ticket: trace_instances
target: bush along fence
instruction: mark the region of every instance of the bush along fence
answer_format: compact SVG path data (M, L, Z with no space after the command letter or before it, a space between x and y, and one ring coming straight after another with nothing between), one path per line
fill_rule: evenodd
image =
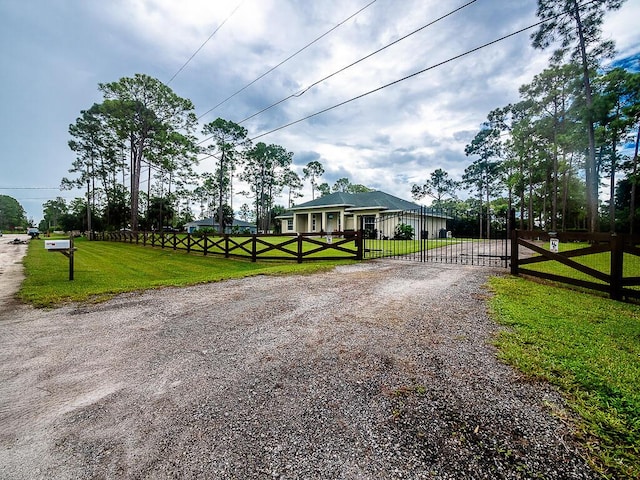
M338 260L350 259L363 260L363 249L362 234L358 232L334 232L330 234L307 233L297 234L224 234L199 233L139 232L117 231L94 233L92 239L100 241L115 241L139 244L139 245L183 250L189 253L199 253L205 255L220 255L225 257L246 258L254 262L258 260L295 260L299 263L305 261Z
M634 235L599 233L583 233L565 232L561 233L513 230L511 240L511 273L515 275L522 274L608 293L611 298L617 300L634 298L640 300L640 235Z

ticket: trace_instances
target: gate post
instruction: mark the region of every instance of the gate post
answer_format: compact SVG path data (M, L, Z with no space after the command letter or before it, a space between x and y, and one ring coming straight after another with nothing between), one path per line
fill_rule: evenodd
M297 239L297 263L302 263L303 257L303 239L302 235L298 232Z
M363 231L358 229L355 233L356 251L356 260L363 260L363 246L364 240Z
M518 261L519 257L518 246L519 246L518 241L518 230L514 228L511 232L511 275L519 275L519 268Z

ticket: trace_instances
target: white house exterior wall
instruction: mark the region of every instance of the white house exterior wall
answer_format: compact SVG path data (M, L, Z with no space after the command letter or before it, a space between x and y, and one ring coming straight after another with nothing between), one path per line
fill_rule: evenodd
M441 229L446 229L446 218L425 216L421 219L419 214L404 214L400 216L396 214L388 214L380 217L377 222L379 226L378 229L378 235L393 238L395 232L396 226L402 223L409 225L414 228L414 239L422 238L422 232L426 232L426 238L438 238Z
M446 229L446 218L426 216L421 220L419 214L406 214L400 215L387 213L377 210L350 211L347 215L344 207L331 207L310 211L293 211L292 229L289 229L286 220L281 221L283 233L317 233L329 231L337 231L340 226L340 231L349 230L358 230L361 225L361 219L365 216L374 216L376 220L376 227L378 231L378 235L393 238L396 226L400 223L410 224L414 229L415 239L420 238L421 229L428 231L428 238L437 238L441 229ZM315 215L315 229L313 229L313 215ZM333 213L333 220L327 217Z

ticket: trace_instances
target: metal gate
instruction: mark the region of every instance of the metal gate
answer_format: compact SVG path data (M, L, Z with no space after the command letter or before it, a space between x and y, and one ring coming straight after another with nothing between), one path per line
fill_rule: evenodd
M361 227L364 233L364 257L369 259L382 257L404 260L498 267L508 267L510 243L508 239L509 228L507 215L474 211L463 212L422 207L420 209L382 213L361 218Z

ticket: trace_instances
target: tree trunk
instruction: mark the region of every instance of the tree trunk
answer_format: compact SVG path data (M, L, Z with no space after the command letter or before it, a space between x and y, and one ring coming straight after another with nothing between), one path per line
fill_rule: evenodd
M224 148L222 151L220 162L219 190L218 214L219 230L219 234L224 234L224 213L223 209L224 195L223 183L224 179L225 153Z
M633 162L633 168L631 178L631 188L630 211L629 219L630 223L630 228L629 233L633 235L633 227L635 219L635 199L637 190L638 158L638 154L640 139L640 125L639 125L637 134L636 138L634 155Z
M609 224L610 232L613 233L615 232L615 178L617 163L617 153L616 149L617 139L615 136L612 139L612 144L610 176L609 209L609 217L610 215Z
M486 229L486 238L489 239L490 237L491 214L490 209L490 187L489 182L487 179L486 194L486 198L487 220Z
M139 140L137 146L135 145L135 141L132 137L131 142L131 200L131 229L134 231L138 231L138 221L139 199L139 190L142 159L142 139Z
M554 101L554 118L553 141L554 148L553 155L552 189L551 208L551 231L557 232L558 195L558 148L557 141L558 119L558 111L557 102Z
M534 225L533 202L533 179L530 171L529 180L529 185L528 208L528 229L533 230Z
M595 146L595 135L593 117L593 102L590 81L589 68L583 31L578 2L574 0L575 18L577 25L577 30L582 63L586 106L586 116L588 139L588 148L587 157L585 165L587 202L587 214L588 228L590 233L597 231L598 223L598 186L599 182L596 165Z

